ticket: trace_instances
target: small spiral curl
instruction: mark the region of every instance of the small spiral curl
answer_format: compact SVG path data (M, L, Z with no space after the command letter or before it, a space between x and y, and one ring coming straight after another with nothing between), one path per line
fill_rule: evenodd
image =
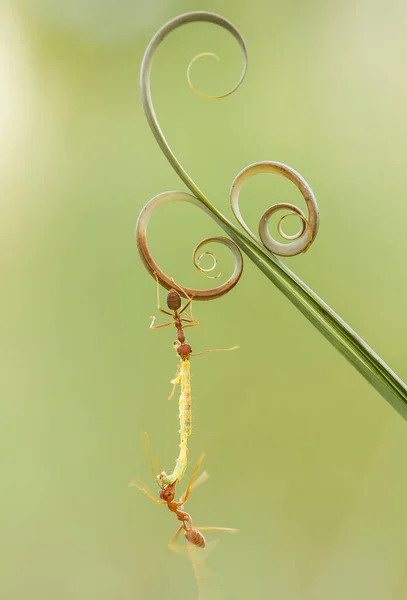
M218 298L229 292L237 283L242 275L243 267L243 260L240 250L232 240L225 237L218 236L206 238L197 244L193 252L193 263L197 269L211 279L218 278L206 275L215 269L217 263L215 255L210 252L199 252L208 244L214 242L223 244L231 251L234 263L233 273L225 283L207 290L190 288L185 286L176 286L181 294L184 292L198 300L208 300ZM160 268L153 258L147 244L147 227L153 211L163 204L169 202L178 201L191 203L206 211L204 206L192 195L182 192L173 191L159 194L149 201L142 210L139 216L136 227L136 239L139 252L145 266L152 276L157 277L161 285L169 290L174 287L174 280L165 274ZM204 268L199 264L204 255L213 256L214 264L208 268Z
M211 276L207 274L211 272L216 268L217 264L217 258L212 252L206 251L197 256L196 257L197 249L196 247L193 254L193 259L194 265L204 276L210 279L217 279L221 275L220 271L217 275ZM202 267L200 263L205 256L208 256L212 258L213 262L211 266L206 268Z
M231 88L227 91L222 94L212 95L206 94L200 91L193 85L190 74L192 66L195 62L203 57L211 57L218 61L220 60L218 55L214 53L210 52L204 52L195 56L190 62L187 68L187 73L186 73L188 84L191 90L197 95L205 99L216 100L222 99L227 97L234 93L240 86L245 76L246 66L246 62L244 65L244 69L241 76L236 84Z
M299 189L307 205L308 211L308 219L300 208L290 203L278 203L268 208L263 214L259 223L259 237L262 244L272 253L281 256L293 256L307 251L317 234L319 223L319 215L318 206L314 195L310 187L300 174L285 164L274 161L263 161L248 166L239 173L231 185L230 200L233 213L241 226L254 240L259 240L246 224L240 211L239 204L239 196L244 183L253 176L263 173L273 173L285 177ZM272 237L269 231L269 220L277 212L284 209L292 211L280 218L277 228L282 238L291 242L285 245L277 241ZM282 221L290 216L296 216L300 218L301 226L297 234L287 235L282 228Z

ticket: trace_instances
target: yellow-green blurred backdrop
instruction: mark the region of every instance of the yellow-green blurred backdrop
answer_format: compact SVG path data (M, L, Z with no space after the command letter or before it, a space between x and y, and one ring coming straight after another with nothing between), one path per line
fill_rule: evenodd
M177 526L175 518L127 485L132 480L154 489L144 453L142 435L147 429L165 468L170 469L177 450L177 405L166 400L176 365L172 328L150 332L148 316L156 313L154 283L141 264L134 242L134 226L140 209L155 193L183 187L161 154L145 121L139 98L138 75L142 55L151 36L168 19L187 10L206 9L222 13L242 31L249 49L249 71L243 87L232 98L211 103L189 92L184 69L197 52L216 51L222 59L219 65L209 59L193 66L196 85L209 93L220 93L235 81L242 67L238 48L225 32L211 25L190 25L171 35L157 54L151 82L158 115L172 146L190 173L219 209L229 214L228 190L233 177L248 163L266 159L282 161L296 168L312 186L321 207L321 231L309 254L289 260L289 266L351 324L402 378L406 379L406 287L407 158L406 3L399 1L274 2L103 0L11 0L2 4L0 49L1 327L1 597L8 600L57 598L67 600L196 599L197 587L189 564L166 547ZM202 326L187 333L195 351L240 344L238 352L197 357L193 362L193 429L190 458L193 463L203 450L210 480L191 497L189 508L197 524L238 527L238 536L208 534L208 540L220 539L208 560L214 581L226 598L405 600L407 593L405 558L407 550L406 476L407 425L248 260L241 283L226 297L213 303L196 303L194 311ZM204 236L219 233L211 221L194 207L168 206L153 218L149 236L154 254L164 269L185 285L205 285L189 263L193 245ZM266 207L277 200L299 201L293 189L272 177L263 176L249 183L242 195L242 209L251 227ZM225 276L231 262L220 251L221 269Z

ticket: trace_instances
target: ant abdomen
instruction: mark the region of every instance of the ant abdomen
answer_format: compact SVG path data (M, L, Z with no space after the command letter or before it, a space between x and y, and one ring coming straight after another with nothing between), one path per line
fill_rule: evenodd
M196 546L200 548L205 548L206 544L206 541L202 533L197 530L197 529L192 528L185 530L185 537L187 541Z
M173 311L177 311L181 306L181 299L180 295L175 289L171 289L168 294L167 297L167 305L169 309Z

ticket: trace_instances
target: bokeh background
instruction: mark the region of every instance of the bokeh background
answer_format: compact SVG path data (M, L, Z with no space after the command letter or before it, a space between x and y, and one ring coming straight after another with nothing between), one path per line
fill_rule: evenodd
M249 72L242 88L229 99L213 103L191 94L184 77L188 61L198 52L215 51L223 58L219 64L207 58L193 66L196 85L210 94L225 91L240 74L241 58L235 42L223 30L207 24L189 25L171 35L157 54L152 79L154 101L163 129L185 167L218 208L229 215L228 190L233 177L251 161L274 159L290 164L310 182L320 204L322 228L309 253L289 260L289 266L365 338L402 378L407 379L406 195L407 5L402 1L271 2L98 0L17 0L2 3L0 48L1 334L1 597L8 600L56 598L70 600L194 599L198 594L191 564L166 548L176 528L175 518L128 486L131 479L154 490L143 447L143 432L149 430L154 451L170 470L178 447L177 401L166 401L176 366L172 328L150 332L148 316L156 313L154 283L141 264L134 241L134 226L140 209L155 193L183 187L163 157L146 124L139 97L138 72L147 41L165 21L182 12L203 8L224 14L242 31L249 49ZM208 540L220 539L208 558L213 584L227 598L405 600L407 593L406 424L250 262L246 260L244 278L231 294L215 302L194 304L201 326L187 333L194 350L241 345L237 352L197 357L192 363L194 424L190 458L193 464L203 450L210 480L191 496L189 507L196 524L238 527L239 535L208 534ZM202 237L219 233L214 224L193 206L165 206L153 218L148 236L156 259L181 285L207 285L191 266L191 250ZM242 211L253 228L265 207L278 200L301 201L291 186L270 175L253 179L242 192ZM231 258L219 251L220 267L226 277Z

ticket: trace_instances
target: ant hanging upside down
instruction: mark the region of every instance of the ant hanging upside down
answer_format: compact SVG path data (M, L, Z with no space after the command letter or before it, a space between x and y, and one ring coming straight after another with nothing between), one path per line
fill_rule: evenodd
M149 453L150 469L160 490L159 494L160 500L153 497L146 489L142 488L135 483L129 484L142 492L151 500L157 504L163 505L167 504L168 509L176 515L181 524L169 544L169 548L173 549L180 534L184 529L185 537L188 542L199 548L205 548L206 541L202 531L226 531L234 533L239 530L232 528L208 526L194 526L190 514L183 510L191 491L201 483L206 480L208 476L205 471L195 482L195 480L205 454L201 455L191 477L189 484L186 491L181 497L179 501L175 501L175 490L177 482L163 486L158 483L158 479L154 471L150 451ZM146 438L149 450L149 440L146 433Z

